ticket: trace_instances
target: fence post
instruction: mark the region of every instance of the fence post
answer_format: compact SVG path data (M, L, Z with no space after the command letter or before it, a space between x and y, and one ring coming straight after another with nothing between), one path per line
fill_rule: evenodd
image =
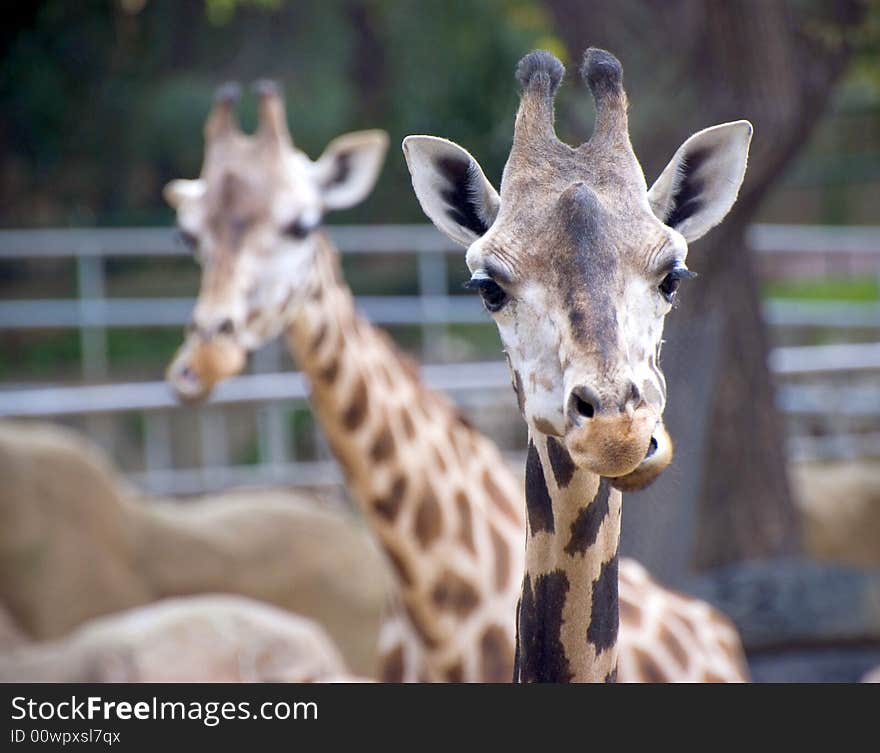
M202 465L201 470L204 489L216 489L225 486L228 462L228 440L226 428L225 416L221 408L207 407L199 410L199 424L202 454Z
M278 481L283 473L283 466L292 456L292 447L286 407L283 403L273 401L260 407L256 414L258 436L259 462L261 467L265 468L272 479ZM283 352L280 339L276 339L261 349L254 353L252 360L254 373L280 373L283 367Z
M87 382L107 377L107 346L106 325L102 320L100 324L92 321L96 306L103 307L105 298L105 272L103 256L96 255L92 256L78 255L77 263L78 290L81 322L80 331L81 364L83 376Z
M432 362L436 360L443 360L445 350L444 345L448 332L448 325L435 323L434 304L425 297L445 297L448 292L447 262L445 253L437 252L419 251L418 256L418 268L419 292L424 320L422 324L422 357L425 362Z

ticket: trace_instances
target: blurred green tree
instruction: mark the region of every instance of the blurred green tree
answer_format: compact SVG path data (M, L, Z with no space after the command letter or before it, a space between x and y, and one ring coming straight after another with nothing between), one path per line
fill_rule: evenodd
M294 138L314 158L332 137L348 129L386 127L394 144L411 132L444 132L480 153L497 180L507 152L516 97L511 72L523 51L539 45L564 50L541 3L531 0L463 0L418 4L378 0L134 0L66 2L62 0L43 0L14 8L0 37L0 221L4 226L87 224L166 223L172 215L161 206L161 185L170 178L197 174L201 156L201 127L215 87L226 80L250 81L269 76L283 83ZM383 180L368 204L343 216L341 220L423 220L409 189L409 179L399 150L392 149ZM254 124L254 102L245 100L241 116L246 126Z

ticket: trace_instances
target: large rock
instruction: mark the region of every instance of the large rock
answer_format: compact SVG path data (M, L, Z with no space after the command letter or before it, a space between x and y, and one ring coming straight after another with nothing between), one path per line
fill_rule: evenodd
M349 666L359 674L372 675L375 671L377 632L391 583L383 560L371 538L352 515L300 494L241 492L181 503L139 500L109 465L105 457L79 434L52 426L0 421L0 602L23 633L37 640L57 638L90 619L174 596L217 592L248 596L318 621L339 646Z
M810 555L824 561L870 566L880 564L880 461L867 459L850 461L820 462L795 464L791 469L791 476L798 506L802 516L805 545Z
M8 611L0 605L0 654L29 642L28 638L20 628L14 621Z
M0 655L0 682L308 682L350 679L344 661L328 635L315 622L252 600L233 596L196 596L168 600L92 620L59 640L23 645Z

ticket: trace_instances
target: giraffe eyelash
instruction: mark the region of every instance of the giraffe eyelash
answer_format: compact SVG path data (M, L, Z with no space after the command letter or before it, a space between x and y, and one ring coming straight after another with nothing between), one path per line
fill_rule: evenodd
M698 275L685 267L676 263L672 268L663 278L658 286L658 290L665 300L674 307L677 305L677 292L681 281L687 279L692 279Z
M508 295L498 283L484 272L482 273L478 272L468 281L463 285L467 289L474 289L478 291L487 310L491 313L496 313L504 306L508 299Z

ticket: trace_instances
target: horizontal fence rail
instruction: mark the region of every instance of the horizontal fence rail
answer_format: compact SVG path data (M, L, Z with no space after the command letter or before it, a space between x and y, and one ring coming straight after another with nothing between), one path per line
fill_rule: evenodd
M0 416L23 417L93 414L178 408L180 404L164 381L85 386L11 389L0 392ZM305 377L298 372L243 375L229 379L217 385L207 405L223 405L308 399L308 387ZM501 361L427 365L420 368L422 378L430 387L443 391L468 395L476 391L510 387L510 379L506 365Z
M177 232L171 228L61 228L49 229L0 230L0 259L86 257L165 256L187 256L191 253L178 239ZM839 256L853 254L876 256L880 253L880 226L842 226L755 224L749 228L746 238L748 247L760 254L799 254ZM343 253L384 253L397 254L461 252L462 248L428 224L401 224L397 225L367 225L331 226L327 228L331 239Z
M169 228L117 228L0 231L0 263L39 259L70 259L75 262L79 297L0 301L0 332L71 328L79 331L84 385L7 385L0 393L0 417L95 417L140 413L144 422L144 471L133 472L130 478L154 492L187 494L237 484L293 483L319 486L340 481L336 465L324 458L310 460L293 457L285 406L305 406L308 386L301 373L279 373L280 359L277 344L255 355L256 372L222 382L199 415L202 467L173 468L170 415L181 408L164 382L112 383L107 361L107 331L114 328L179 327L189 321L193 297L106 297L106 259L187 257L190 253ZM880 431L852 432L848 421L880 427L880 343L840 343L816 346L788 345L772 349L768 364L781 382L777 401L799 433L788 440L792 458L880 455ZM385 325L417 325L423 331L423 360L436 360L433 348L446 325L489 323L476 295L448 295L448 254L462 255L462 249L429 225L331 226L328 234L343 254L402 254L417 258L417 295L357 296L357 306L372 321ZM880 227L852 228L755 224L748 232L747 242L765 268L811 274L880 273ZM764 303L764 320L781 331L880 331L880 303L773 300ZM467 363L439 363L422 367L423 378L434 388L448 392L463 406L507 405L512 401L507 368L502 361ZM228 462L227 426L220 408L237 405L250 406L257 418L261 461L255 466L238 466ZM817 420L837 426L833 437L811 434Z
M113 298L93 300L82 299L74 300L44 299L0 302L0 329L79 329L85 327L121 328L130 327L182 326L189 321L195 298ZM469 295L388 296L357 296L357 307L373 322L386 325L413 324L473 324L486 323L488 319L477 297ZM849 329L880 329L880 305L871 303L794 302L785 300L773 300L764 305L764 318L770 326L784 328Z
M191 252L179 239L178 232L171 228L81 228L77 229L36 229L0 231L0 259L94 257L192 256ZM341 252L347 254L362 253L407 254L461 252L462 248L428 224L396 225L359 225L326 227L330 238Z

